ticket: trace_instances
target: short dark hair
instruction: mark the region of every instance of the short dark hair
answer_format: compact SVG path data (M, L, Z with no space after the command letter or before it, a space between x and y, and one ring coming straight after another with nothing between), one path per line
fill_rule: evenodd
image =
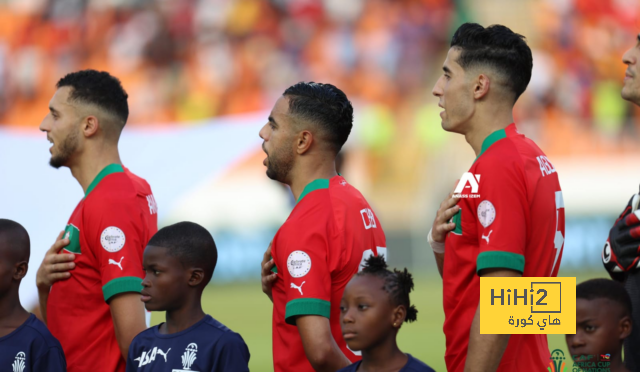
M12 252L11 256L16 260L14 263L21 261L29 261L30 253L30 238L26 229L20 224L14 221L7 219L0 219L0 248L2 248L2 244L8 244Z
M353 108L351 103L343 91L333 85L313 82L300 82L286 89L283 95L289 98L289 113L316 124L326 133L333 148L337 154L347 140L353 125Z
M210 232L203 227L193 222L181 222L167 226L159 230L150 240L147 245L152 246L166 248L170 256L175 257L186 267L195 267L202 268L205 273L204 285L208 284L213 275L217 261L218 255L216 245Z
M621 306L624 311L624 315L631 316L632 312L632 303L629 295L623 285L613 280L599 278L597 279L593 279L580 283L576 288L576 295L577 299L595 300L596 299L608 299L617 303Z
M488 66L505 75L505 82L515 96L514 103L525 90L529 83L531 78L533 64L532 53L523 36L502 25L492 25L486 28L476 23L465 23L458 28L451 40L451 47L459 48L461 52L457 62L464 69L481 65Z
M414 286L412 275L408 272L406 268L402 271L395 269L392 271L388 270L384 255L372 256L366 259L362 270L356 276L372 275L380 278L384 280L384 285L382 289L389 294L393 304L397 306L404 305L406 309L406 315L405 322L412 322L417 320L417 309L410 302L409 293L413 290Z
M95 105L116 116L122 123L121 131L124 126L128 118L129 110L127 101L128 95L123 88L119 80L107 72L88 69L67 74L57 82L56 87L61 88L67 86L73 88L68 100L81 102Z

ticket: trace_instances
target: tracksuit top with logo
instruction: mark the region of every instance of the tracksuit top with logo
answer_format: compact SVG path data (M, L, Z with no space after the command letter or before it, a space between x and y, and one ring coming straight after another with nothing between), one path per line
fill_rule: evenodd
M66 357L69 372L92 371L98 369L106 371L125 371L125 360L121 354L116 337L112 317L108 303L111 298L120 293L141 291L144 274L142 267L143 250L150 239L157 231L157 206L148 183L120 165L112 164L103 169L89 186L84 197L78 204L70 218L65 233L71 243L60 253L74 253L76 266L71 272L71 278L54 283L50 292L47 308L48 325L51 332L61 343Z
M525 277L557 277L562 254L565 233L564 204L556 170L536 144L517 131L514 123L504 129L494 132L484 140L480 154L468 172L460 179L465 187L458 205L462 208L453 219L457 227L446 236L443 278L443 297L445 316L444 331L446 338L445 360L449 372L463 371L466 361L470 328L479 303L479 272L484 269L503 268L519 271ZM500 372L525 370L545 371L548 365L550 355L545 334L531 335L511 335L499 367Z
M60 343L53 337L45 325L32 314L31 314L27 320L19 327L9 334L0 338L0 371L25 372L38 372L42 371L57 372L67 372L65 358Z
M291 371L300 372L314 371L306 356L299 331L296 326L296 316L305 315L323 316L329 319L333 337L344 354L353 362L361 358L348 349L341 332L339 305L345 286L358 271L363 260L372 255L387 254L385 236L380 223L362 194L340 176L329 179L319 179L307 184L290 215L274 237L271 251L277 273L277 278L272 288L273 306L273 356L275 372Z
M173 334L160 334L159 329L160 325L147 329L136 336L130 345L126 368L126 372L147 372L151 371L168 372L249 372L248 366L250 355L248 348L241 336L208 315L187 329Z

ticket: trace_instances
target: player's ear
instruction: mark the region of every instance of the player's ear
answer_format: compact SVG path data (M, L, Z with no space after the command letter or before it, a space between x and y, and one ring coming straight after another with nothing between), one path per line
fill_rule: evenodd
M477 78L477 79L474 85L474 89L473 96L474 94L474 99L478 100L484 97L488 94L491 83L490 80L488 76L484 74L480 74Z
M201 284L204 279L204 270L200 268L191 268L189 271L189 278L188 282L189 286L195 287Z
M404 305L399 305L394 308L392 315L392 323L394 327L399 329L401 325L402 325L406 318L407 313L406 308Z
M13 279L15 280L19 280L23 279L26 275L28 270L28 262L26 261L22 261L17 263L16 263L14 267Z
M99 120L96 116L90 115L92 116L87 116L83 121L83 125L82 129L83 129L84 136L88 138L94 135L98 130L100 126Z
M620 340L622 340L630 336L633 327L632 322L629 316L625 316L620 320L619 324Z
M306 130L302 130L298 135L296 145L296 151L298 155L302 155L303 154L309 150L314 140L313 134L310 131Z

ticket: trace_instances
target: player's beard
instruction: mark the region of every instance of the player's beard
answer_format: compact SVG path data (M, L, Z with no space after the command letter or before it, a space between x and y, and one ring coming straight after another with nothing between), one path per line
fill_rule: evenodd
M274 150L272 154L268 155L267 168L266 175L271 179L285 184L289 174L293 166L293 162L294 158L292 153L288 153L284 151L280 150Z
M76 151L78 147L78 132L74 131L70 131L72 132L62 141L58 147L58 154L52 156L49 163L51 166L57 169L61 167L66 165L71 157Z

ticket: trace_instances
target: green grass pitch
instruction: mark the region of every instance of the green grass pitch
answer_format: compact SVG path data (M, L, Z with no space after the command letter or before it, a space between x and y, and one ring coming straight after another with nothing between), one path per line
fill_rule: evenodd
M234 331L242 335L251 352L250 367L251 372L262 372L273 371L272 360L271 331L272 304L262 292L259 280L254 282L225 285L210 285L203 294L203 306L205 311ZM445 349L445 339L442 329L444 318L442 306L442 284L439 277L419 277L415 284L415 292L410 295L419 312L417 322L404 324L398 335L399 348L403 351L409 353L428 364L437 371L445 371L444 357ZM561 349L568 358L569 355L563 335L549 335L549 350ZM605 271L578 274L561 271L561 276L577 276L577 284L592 277L608 277ZM152 325L164 321L164 313L159 312L152 315Z

